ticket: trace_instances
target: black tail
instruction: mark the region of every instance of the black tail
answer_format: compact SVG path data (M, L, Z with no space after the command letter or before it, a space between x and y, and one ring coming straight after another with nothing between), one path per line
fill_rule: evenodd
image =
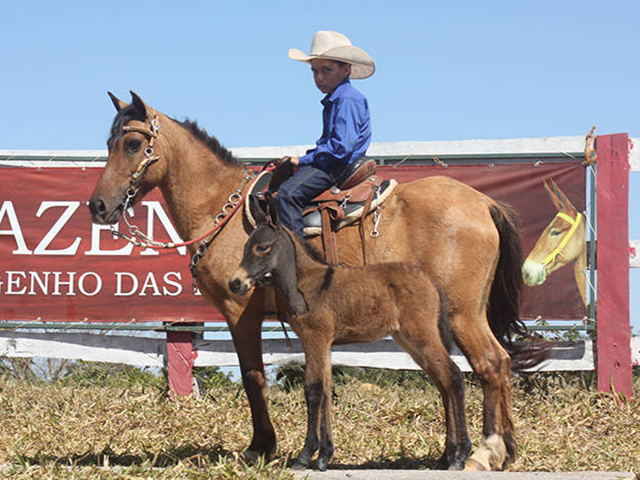
M523 256L519 221L514 211L508 206L500 202L490 207L491 215L499 234L500 244L499 258L490 293L487 315L492 332L512 357L512 369L519 370L534 367L549 357L550 349L546 342L534 341L529 335L526 326L520 318L519 311L522 298L523 281L521 270L523 262ZM513 336L521 336L527 338L527 342L513 342Z

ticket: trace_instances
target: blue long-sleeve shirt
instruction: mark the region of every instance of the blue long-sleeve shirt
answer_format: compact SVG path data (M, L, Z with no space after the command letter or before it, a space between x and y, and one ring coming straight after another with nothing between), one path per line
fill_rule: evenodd
M326 96L321 102L323 106L323 132L314 149L308 150L305 155L299 158L299 165L306 165L312 164L324 170L331 168L337 168L339 163L345 166L364 156L371 140L371 130L369 109L367 101L364 95L353 87L348 78L331 93Z

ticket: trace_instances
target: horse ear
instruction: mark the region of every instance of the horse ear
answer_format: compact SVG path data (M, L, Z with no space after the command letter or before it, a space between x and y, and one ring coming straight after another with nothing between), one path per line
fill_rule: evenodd
M267 201L267 210L269 218L271 222L275 227L280 225L278 214L278 210L276 202L274 196L268 191L265 196Z
M549 195L554 205L559 212L564 210L563 205L560 199L557 194L557 186L551 178L552 187L550 187L546 180L542 181L545 189ZM554 187L556 188L551 188Z
M572 216L575 215L576 211L575 207L573 206L571 202L561 189L558 186L553 179L551 181L553 189L561 205L561 209L557 209Z
M132 98L132 103L134 106L136 110L140 115L143 119L147 117L147 107L143 100L134 92L130 91Z
M119 112L128 105L127 103L119 99L114 95L110 92L108 90L108 94L111 99L111 100L117 111L118 112Z

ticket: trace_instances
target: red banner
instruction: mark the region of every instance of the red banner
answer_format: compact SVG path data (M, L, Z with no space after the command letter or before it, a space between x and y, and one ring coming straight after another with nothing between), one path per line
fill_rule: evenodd
M205 321L222 320L221 316L198 295L193 295L188 267L190 258L186 249L162 251L136 248L122 240L114 240L108 227L91 224L87 202L101 172L99 168L82 169L78 168L6 168L2 170L3 182L0 210L0 254L4 264L0 272L0 318L8 320L84 321L172 321L176 320ZM144 231L159 239L179 240L163 206L158 190L151 192L135 209L135 223Z
M100 168L26 168L11 167L2 169L3 180L0 201L0 319L27 321L177 321L221 321L220 315L199 296L192 293L187 249L164 251L134 248L122 240L114 240L107 227L92 224L86 203L101 172ZM556 214L555 208L541 184L544 179L553 178L580 211L584 210L585 174L578 162L546 164L454 165L447 168L418 166L379 167L379 173L402 182L425 176L439 174L450 175L514 207L521 216L524 228L524 252L529 252L539 235ZM584 309L571 271L560 269L542 286L526 287L524 318L534 318L539 315L547 318L583 318ZM152 238L180 241L166 213L161 197L156 189L135 208L135 223Z

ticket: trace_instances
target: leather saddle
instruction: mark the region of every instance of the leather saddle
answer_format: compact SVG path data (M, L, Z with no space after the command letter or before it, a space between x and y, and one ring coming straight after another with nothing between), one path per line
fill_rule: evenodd
M367 264L364 241L364 216L378 208L391 193L397 184L394 180L386 180L376 175L376 163L374 159L364 157L349 165L335 186L322 193L312 200L303 213L304 231L305 237L322 236L327 263L338 264L334 233L344 227L360 220L360 231L363 253L363 263ZM252 195L262 198L267 190L277 197L277 188L294 172L288 156L268 163L255 181L247 199ZM245 211L251 224L255 226L254 216L251 211L255 204L247 200Z

